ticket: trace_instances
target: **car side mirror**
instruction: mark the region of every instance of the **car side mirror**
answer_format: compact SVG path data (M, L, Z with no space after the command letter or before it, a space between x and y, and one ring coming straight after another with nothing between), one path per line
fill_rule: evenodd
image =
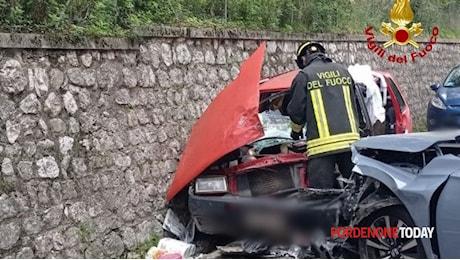
M440 88L440 84L434 84L430 86L431 90L436 91Z

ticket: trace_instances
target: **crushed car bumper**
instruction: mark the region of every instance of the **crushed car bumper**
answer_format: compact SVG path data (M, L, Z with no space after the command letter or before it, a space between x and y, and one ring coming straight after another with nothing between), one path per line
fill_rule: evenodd
M291 239L295 235L305 234L320 227L324 230L330 230L331 227L338 225L339 219L339 215L342 205L341 200L333 199L339 194L331 194L325 196L323 190L323 198L315 198L315 200L310 200L305 196L297 196L293 198L276 199L264 197L243 197L230 195L218 196L204 196L194 194L192 189L189 190L189 210L194 220L197 227L201 232L209 234L224 234L239 237L263 236L265 238L269 237L275 239Z

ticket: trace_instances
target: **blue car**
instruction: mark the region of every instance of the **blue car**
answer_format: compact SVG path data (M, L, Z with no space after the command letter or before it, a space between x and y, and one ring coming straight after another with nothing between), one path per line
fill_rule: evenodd
M427 127L429 131L445 129L460 128L460 65L458 65L452 69L443 83L444 84L435 84L431 86L431 89L436 92L435 96L429 103L427 111Z

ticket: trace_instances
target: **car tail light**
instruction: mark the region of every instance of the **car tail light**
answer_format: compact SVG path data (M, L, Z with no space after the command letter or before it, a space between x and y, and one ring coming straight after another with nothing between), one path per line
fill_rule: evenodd
M195 193L198 194L210 194L227 193L228 191L228 187L227 180L226 176L211 176L207 177L201 177L196 179L195 184Z

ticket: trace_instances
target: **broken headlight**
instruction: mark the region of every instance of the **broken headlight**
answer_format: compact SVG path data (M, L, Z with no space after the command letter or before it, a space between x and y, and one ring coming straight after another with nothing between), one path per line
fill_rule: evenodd
M198 194L207 194L224 193L228 192L228 189L227 180L226 176L213 176L209 177L205 177L197 178L195 182L195 193Z

